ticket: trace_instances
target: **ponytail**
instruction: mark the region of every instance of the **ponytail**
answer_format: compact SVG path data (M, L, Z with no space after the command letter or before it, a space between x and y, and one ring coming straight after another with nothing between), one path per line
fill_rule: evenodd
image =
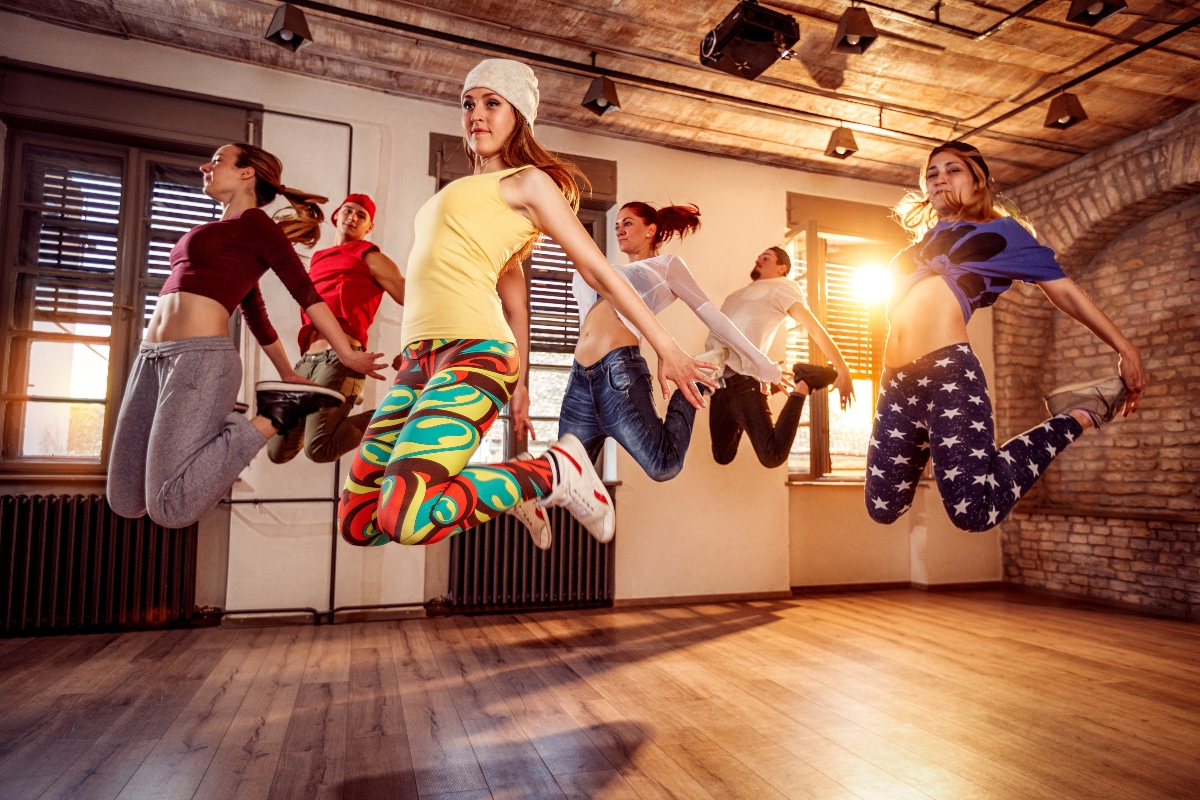
M657 209L651 204L639 201L634 201L622 205L621 210L628 209L647 225L656 225L656 231L652 246L655 251L668 240L677 235L681 238L696 231L700 225L700 209L695 205L671 205Z
M283 164L276 156L254 145L239 143L234 145L239 151L235 165L240 168L251 168L255 170L255 183L256 205L260 207L269 204L281 194L289 203L292 209L279 211L273 217L289 241L311 247L320 239L320 226L325 216L319 205L329 201L326 197L283 186L281 178Z

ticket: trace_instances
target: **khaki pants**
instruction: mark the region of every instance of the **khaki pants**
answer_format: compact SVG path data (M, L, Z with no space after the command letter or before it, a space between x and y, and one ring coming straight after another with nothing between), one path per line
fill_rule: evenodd
M286 438L277 434L269 439L267 446L268 457L275 463L284 463L291 460L303 449L310 460L317 463L330 463L358 447L373 413L369 411L350 416L364 387L365 376L344 366L333 350L329 349L319 353L303 355L295 367L295 373L320 385L342 393L346 401L338 407L325 409L309 415L304 426L297 425Z

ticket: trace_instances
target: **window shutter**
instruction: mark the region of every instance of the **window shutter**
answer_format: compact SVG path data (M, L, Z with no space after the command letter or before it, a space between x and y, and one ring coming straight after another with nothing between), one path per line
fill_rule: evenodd
M84 154L30 147L26 152L26 198L40 208L27 214L20 261L24 265L91 273L111 276L116 268L118 220L121 200L121 163L115 159L90 157Z
M841 352L851 372L852 377L858 379L874 379L875 356L870 307L856 296L854 281L857 268L829 263L826 267L827 294L826 303L827 331Z
M535 244L530 260L530 347L532 351L559 353L573 353L579 333L579 318L578 309L572 290L572 283L575 272L574 266L561 247L548 237L541 236Z
M170 273L170 252L185 234L198 225L220 219L221 206L202 192L202 176L198 170L151 162L148 166L148 184L146 217L148 225L144 269L144 318L147 323L157 303L157 294Z

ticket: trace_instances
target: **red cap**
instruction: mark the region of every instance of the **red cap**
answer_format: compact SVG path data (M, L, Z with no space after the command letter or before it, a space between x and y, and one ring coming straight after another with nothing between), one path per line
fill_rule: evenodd
M354 203L363 207L368 212L373 222L376 212L376 207L374 202L367 194L349 194L338 207L334 213L343 206L348 203Z

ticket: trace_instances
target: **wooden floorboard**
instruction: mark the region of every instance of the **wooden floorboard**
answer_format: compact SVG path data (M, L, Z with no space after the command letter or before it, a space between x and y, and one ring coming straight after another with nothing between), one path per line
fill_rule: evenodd
M886 591L726 604L442 618L337 625L167 631L0 641L0 798L121 800L298 798L440 800L530 799L859 800L1170 800L1200 796L1200 627L1015 593Z

